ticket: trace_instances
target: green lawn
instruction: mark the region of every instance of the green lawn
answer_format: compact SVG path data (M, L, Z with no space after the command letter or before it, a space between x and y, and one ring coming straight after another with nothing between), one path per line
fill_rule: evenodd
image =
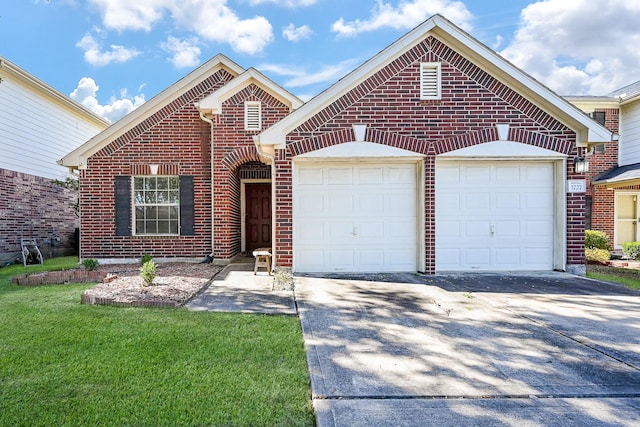
M640 289L640 278L629 277L622 275L606 274L591 272L587 273L587 277L595 279L600 280L618 283L622 284L631 289Z
M9 284L8 277L26 270L20 266L0 268L0 425L24 426L81 425L231 425L236 426L313 425L308 374L299 321L294 317L192 312L185 309L121 308L79 304L80 294L92 285L79 284L21 287ZM77 261L73 258L47 260L46 269L73 267ZM43 267L27 267L27 272L36 271Z

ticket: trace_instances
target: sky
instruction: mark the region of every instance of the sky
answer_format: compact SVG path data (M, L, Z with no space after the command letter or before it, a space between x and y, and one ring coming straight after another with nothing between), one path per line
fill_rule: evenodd
M604 95L640 79L640 0L331 0L0 0L0 55L96 113L113 122L141 105L217 54L222 53L244 68L254 67L305 102L318 94L435 13L439 13L561 95Z

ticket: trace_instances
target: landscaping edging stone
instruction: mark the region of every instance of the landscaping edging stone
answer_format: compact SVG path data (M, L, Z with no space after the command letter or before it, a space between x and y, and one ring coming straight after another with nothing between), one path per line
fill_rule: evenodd
M104 305L122 307L162 307L175 308L180 306L181 304L175 301L149 301L141 300L126 302L119 302L109 298L104 298L92 296L83 293L80 300L81 304Z
M93 270L92 271L84 270L60 270L58 271L53 271L33 273L19 275L12 277L11 282L14 284L22 286L32 286L54 284L79 283L102 282L108 274L105 272Z

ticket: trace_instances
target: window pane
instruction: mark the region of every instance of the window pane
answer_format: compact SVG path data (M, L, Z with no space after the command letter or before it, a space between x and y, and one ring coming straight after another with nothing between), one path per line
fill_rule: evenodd
M158 233L157 228L157 222L155 221L147 221L146 224L146 234L156 234Z
M170 218L176 220L179 218L179 207L177 206L170 206L169 208L170 214Z
M170 231L170 222L161 220L162 221L158 221L158 233L164 234L168 234Z
M143 220L137 220L136 223L136 234L145 234L145 228L144 226L145 224Z
M136 190L140 190L144 188L144 178L139 177L135 177L137 178L134 178L134 189Z
M144 203L149 204L151 204L156 203L157 199L157 197L156 192L149 191L145 193L145 196Z
M169 188L174 190L178 190L179 188L179 177L175 176L173 177L169 177Z
M162 206L157 208L158 215L158 219L162 219L167 220L170 218L169 213L169 207Z
M145 179L149 180L148 181L148 189L151 190L155 190L157 187L157 178L155 177L150 177Z
M145 208L145 219L148 220L153 220L157 219L157 213L158 207L154 206L148 206L146 207Z
M178 221L176 220L174 220L170 222L170 229L169 233L174 234L178 234Z

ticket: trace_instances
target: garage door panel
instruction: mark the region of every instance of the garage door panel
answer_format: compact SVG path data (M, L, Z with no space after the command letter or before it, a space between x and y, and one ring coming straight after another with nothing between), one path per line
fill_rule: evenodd
M461 208L468 211L482 211L491 208L491 194L488 192L478 192L470 192L464 194L464 204Z
M450 161L438 163L436 169L436 270L551 270L553 266L554 204L554 193L553 164L549 162L525 162L504 164L475 161ZM462 205L457 209L456 200L462 200Z
M304 168L297 171L297 180L299 184L304 185L322 185L324 180L324 170L320 168Z
M294 174L294 215L293 222L294 270L300 272L329 272L334 271L355 272L416 271L417 257L417 211L416 164L385 164L334 165L328 164L321 167L310 165L297 165ZM323 178L322 184L308 175L311 170L313 174L319 173Z
M338 187L347 186L353 184L353 172L351 168L327 168L326 174L327 176L327 183Z
M380 167L364 167L357 170L358 175L358 183L362 185L379 185L384 183L384 168Z

